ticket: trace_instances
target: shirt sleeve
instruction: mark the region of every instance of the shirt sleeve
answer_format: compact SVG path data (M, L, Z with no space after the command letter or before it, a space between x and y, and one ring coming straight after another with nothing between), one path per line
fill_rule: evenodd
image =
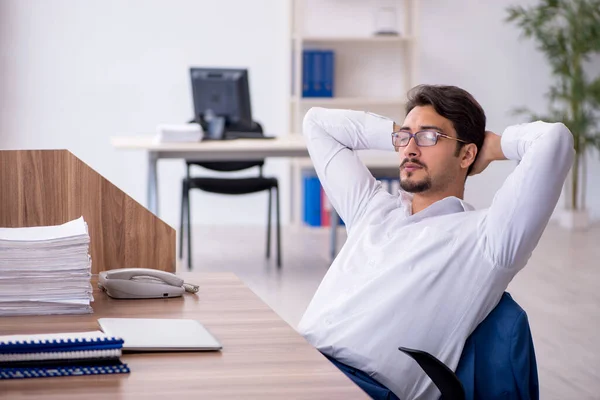
M490 207L479 228L485 254L489 257L496 267L522 269L536 247L558 201L564 182L573 162L574 152L572 134L563 123L547 123L538 121L536 122L508 127L501 136L502 151L507 158L518 161L518 165L496 194Z
M303 131L306 141L308 150L318 176L331 204L342 218L348 231L364 212L368 202L377 191L381 190L381 186L360 159L356 151L365 149L394 150L391 138L393 127L393 121L387 118L361 111L329 109L313 107L306 114L303 123Z

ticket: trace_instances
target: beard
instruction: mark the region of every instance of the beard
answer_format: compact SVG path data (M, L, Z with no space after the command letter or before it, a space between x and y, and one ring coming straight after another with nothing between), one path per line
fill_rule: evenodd
M400 186L403 191L410 193L421 193L430 190L432 186L432 181L430 176L428 175L419 181L411 181L410 178L414 176L414 172L408 172L405 180L400 175ZM423 171L427 170L427 166L417 159L411 158L406 158L400 165L400 170L408 162L421 166L423 169Z
M406 179L400 178L400 185L401 189L409 193L421 193L427 191L431 189L432 183L431 178L428 176L419 181L411 181L410 178L413 173L409 173Z

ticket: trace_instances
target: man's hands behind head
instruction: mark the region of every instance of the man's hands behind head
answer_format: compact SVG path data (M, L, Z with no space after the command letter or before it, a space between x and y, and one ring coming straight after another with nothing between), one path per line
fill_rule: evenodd
M491 131L486 131L483 145L475 161L472 169L469 175L472 176L483 172L492 161L501 160L505 160L505 157L501 147L501 136L498 135Z

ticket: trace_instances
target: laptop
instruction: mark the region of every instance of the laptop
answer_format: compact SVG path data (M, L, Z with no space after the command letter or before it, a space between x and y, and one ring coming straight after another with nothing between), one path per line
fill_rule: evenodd
M101 318L97 320L103 332L108 335L122 338L124 340L123 351L138 352L163 352L186 351L217 351L222 349L222 345L202 324L195 320L187 319L153 319L131 318Z

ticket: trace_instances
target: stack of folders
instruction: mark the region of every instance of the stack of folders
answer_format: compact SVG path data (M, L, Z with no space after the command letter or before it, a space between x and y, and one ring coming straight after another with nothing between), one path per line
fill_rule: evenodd
M18 228L0 228L0 316L62 314L74 314L91 313L92 290L91 281L91 260L89 254L90 239L85 221L82 217L62 225Z
M99 331L78 333L0 336L0 380L47 377L110 374L130 373L128 366L120 361L123 339L108 336Z
M204 133L202 126L197 123L191 123L182 125L166 124L158 125L156 129L157 131L154 141L157 143L166 143L189 142L198 142L203 139Z

